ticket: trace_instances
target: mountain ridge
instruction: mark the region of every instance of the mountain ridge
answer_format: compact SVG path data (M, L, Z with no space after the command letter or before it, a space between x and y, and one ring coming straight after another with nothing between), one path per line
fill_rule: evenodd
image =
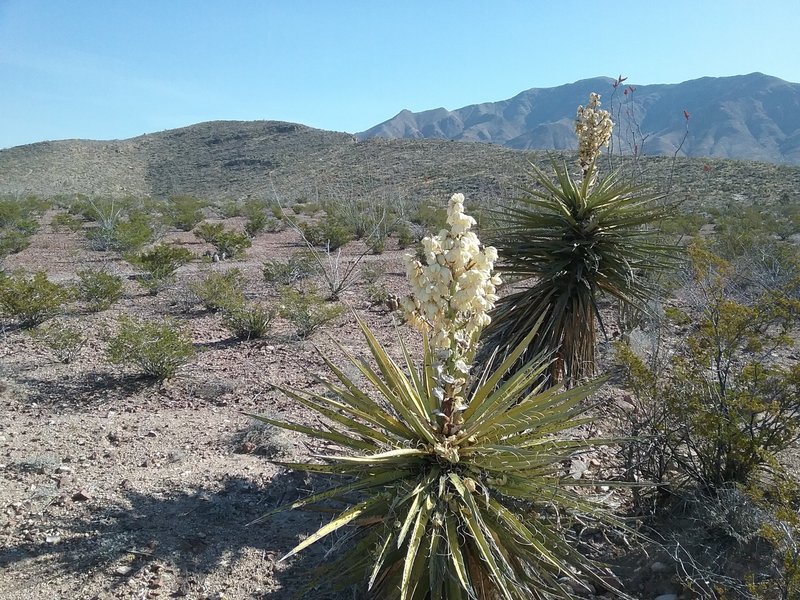
M616 124L614 143L616 151L630 154L661 155L740 159L800 165L800 85L759 73L730 77L704 77L676 84L656 84L636 85L606 77L597 77L549 88L531 88L505 100L472 104L452 111L442 107L418 112L403 110L393 117L356 135L361 140L375 137L416 139L433 138L492 143L515 149L572 150L576 145L573 127L576 106L587 103L589 92L600 92L604 109L609 110Z

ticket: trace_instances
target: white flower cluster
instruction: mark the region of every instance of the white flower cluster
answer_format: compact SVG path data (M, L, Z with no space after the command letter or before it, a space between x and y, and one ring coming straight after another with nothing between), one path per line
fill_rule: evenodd
M588 106L578 106L575 128L578 139L579 163L585 176L603 146L608 146L612 135L613 122L608 111L600 109L600 95L596 93L591 93Z
M496 300L496 286L500 284L500 276L491 274L498 253L494 247L481 248L479 239L470 229L477 222L464 212L464 197L461 193L452 195L448 207L447 220L450 230L443 230L437 235L424 238L422 242L425 256L425 265L411 255L406 255L407 274L412 287L412 295L403 299L401 305L408 320L412 325L430 336L432 347L439 349L449 349L459 355L474 347L481 329L491 322L487 312L492 309Z

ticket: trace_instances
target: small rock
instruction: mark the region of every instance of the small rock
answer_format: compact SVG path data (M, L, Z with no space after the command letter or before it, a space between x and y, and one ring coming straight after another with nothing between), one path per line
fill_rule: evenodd
M73 468L61 465L62 466L58 466L55 470L55 473L60 474L70 474L74 472Z
M53 535L51 536L47 536L45 539L46 543L51 544L56 544L60 541L61 537L57 535Z
M93 496L87 491L83 489L77 492L76 492L71 496L72 500L77 502L90 500Z
M157 431L151 430L147 432L146 436L149 437L157 437L158 435Z
M115 567L114 574L118 576L123 576L127 575L132 571L132 567L125 565L121 566Z

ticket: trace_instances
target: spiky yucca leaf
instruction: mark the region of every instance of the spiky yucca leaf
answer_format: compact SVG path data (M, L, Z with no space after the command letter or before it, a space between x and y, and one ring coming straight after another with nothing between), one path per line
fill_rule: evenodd
M658 204L659 196L628 184L613 173L591 186L594 165L582 181L573 180L566 166L553 162L555 182L532 164L532 175L538 187L525 189L517 202L495 212L497 222L494 243L498 248L506 280L534 279L531 287L504 297L497 304L490 325L483 331L488 347L515 348L539 320L543 326L523 356L523 362L544 351L556 353L551 372L554 380L565 379L573 382L594 373L596 340L595 319L602 325L597 305L598 295L606 293L633 307L643 310L656 291L652 278L646 276L673 265L678 248L658 242L654 224L668 215L670 209Z
M324 572L344 582L366 582L372 598L410 600L570 598L572 592L558 581L560 577L596 576L596 565L577 552L569 543L568 515L576 513L612 520L601 508L564 487L560 479L561 462L596 441L558 438L559 433L584 421L581 401L598 388L598 381L568 390L553 388L541 391L531 385L549 365L541 356L504 381L505 371L514 365L537 331L533 330L493 373L484 373L472 393L461 431L447 438L441 435L431 396L431 365L435 361L428 346L421 366L415 365L403 345L404 364L395 363L366 326L359 321L377 369L353 357L348 357L372 386L372 396L329 362L336 381L325 382L326 395L283 390L287 395L330 420L331 427L316 428L257 417L268 423L299 431L342 447L340 456L321 456L322 464L286 464L291 468L345 476L345 483L272 511L307 507L335 497L351 506L288 553L289 557L321 538L352 525L359 526L358 542Z

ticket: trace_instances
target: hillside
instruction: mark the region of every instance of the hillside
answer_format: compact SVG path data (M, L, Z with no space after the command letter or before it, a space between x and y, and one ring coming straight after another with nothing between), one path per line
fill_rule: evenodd
M517 186L525 185L528 162L546 165L550 155L539 151L518 151L494 145L432 139L396 140L377 138L359 141L349 134L324 131L289 123L265 121L251 122L226 121L205 123L124 140L104 141L71 140L33 144L0 151L0 196L28 196L52 197L65 195L163 197L184 193L213 200L255 197L289 202L366 195L394 199L438 201L458 190L486 202L515 195ZM796 199L800 183L800 167L756 162L659 157L646 157L637 163L619 155L612 160L614 168L635 169L638 177L664 189L673 171L673 194L700 208L706 202L726 201L733 194L743 194L757 202L772 202L781 197ZM570 154L554 155L570 160Z
M576 106L586 104L590 91L601 93L604 108L611 112L616 123L614 145L617 152L631 153L635 150L646 155L672 155L677 151L680 156L730 158L793 164L800 164L800 85L758 73L748 75L716 78L706 77L677 84L633 85L626 81L614 89L615 79L599 77L551 88L532 88L506 100L476 104L453 110L441 108L415 113L404 110L394 117L359 134L359 138L433 138L492 143L515 149L575 149L573 127ZM689 113L688 130L684 110Z

